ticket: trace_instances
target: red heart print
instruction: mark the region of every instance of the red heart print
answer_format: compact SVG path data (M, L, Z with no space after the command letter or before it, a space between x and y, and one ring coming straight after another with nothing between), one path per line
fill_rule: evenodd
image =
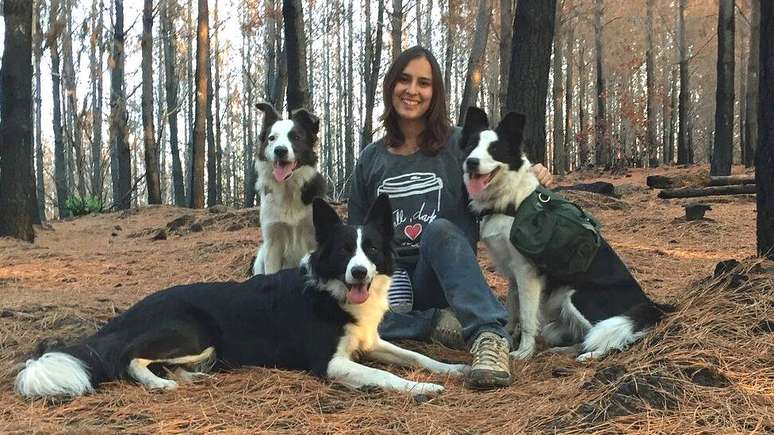
M414 241L418 238L422 231L422 225L418 223L404 227L404 234L413 241Z

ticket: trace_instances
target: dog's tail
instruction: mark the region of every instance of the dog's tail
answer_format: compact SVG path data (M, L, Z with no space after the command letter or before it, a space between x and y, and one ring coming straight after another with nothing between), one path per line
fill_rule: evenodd
M95 353L94 349L84 344L78 344L60 349L42 351L38 357L27 360L22 369L16 376L15 385L16 392L20 395L26 397L78 396L94 391L93 372L98 366L100 357Z
M582 345L583 353L579 356L580 360L600 357L613 350L623 350L642 337L667 314L676 310L673 305L646 302L634 306L624 313L601 321L595 324L586 334Z

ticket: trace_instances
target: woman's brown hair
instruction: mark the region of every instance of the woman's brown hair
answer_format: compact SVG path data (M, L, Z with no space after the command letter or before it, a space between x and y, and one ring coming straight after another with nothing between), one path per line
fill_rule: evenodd
M450 121L448 117L446 101L446 92L444 87L439 65L436 59L429 50L420 46L414 46L404 51L394 60L385 76L383 84L383 101L385 110L380 118L386 130L385 143L388 147L400 146L405 140L399 126L399 117L392 103L392 94L402 72L411 61L418 58L424 58L430 63L432 74L432 98L428 109L424 116L426 123L426 127L420 138L419 149L425 154L434 155L446 145L451 131Z

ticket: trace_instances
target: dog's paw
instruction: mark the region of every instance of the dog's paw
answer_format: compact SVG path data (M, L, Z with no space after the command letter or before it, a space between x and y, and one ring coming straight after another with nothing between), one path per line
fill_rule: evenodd
M521 360L525 360L530 358L535 352L534 347L524 348L520 348L510 353L510 357L514 359Z
M442 372L451 376L460 377L467 376L470 372L472 368L468 365L462 364L446 364L445 370Z
M410 387L409 392L413 395L437 396L445 391L444 387L440 385L431 383L416 383Z
M169 391L177 389L178 383L172 380L163 379L159 378L160 379L156 380L149 384L146 384L147 388L154 390L164 390Z
M579 362L587 362L598 358L601 356L599 352L586 352L577 356L576 361Z

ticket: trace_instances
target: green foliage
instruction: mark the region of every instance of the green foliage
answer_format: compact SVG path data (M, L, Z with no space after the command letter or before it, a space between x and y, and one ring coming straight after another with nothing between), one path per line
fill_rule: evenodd
M86 215L92 213L101 213L104 209L104 205L100 198L93 196L88 196L84 198L73 196L66 199L65 206L71 215L78 216Z

